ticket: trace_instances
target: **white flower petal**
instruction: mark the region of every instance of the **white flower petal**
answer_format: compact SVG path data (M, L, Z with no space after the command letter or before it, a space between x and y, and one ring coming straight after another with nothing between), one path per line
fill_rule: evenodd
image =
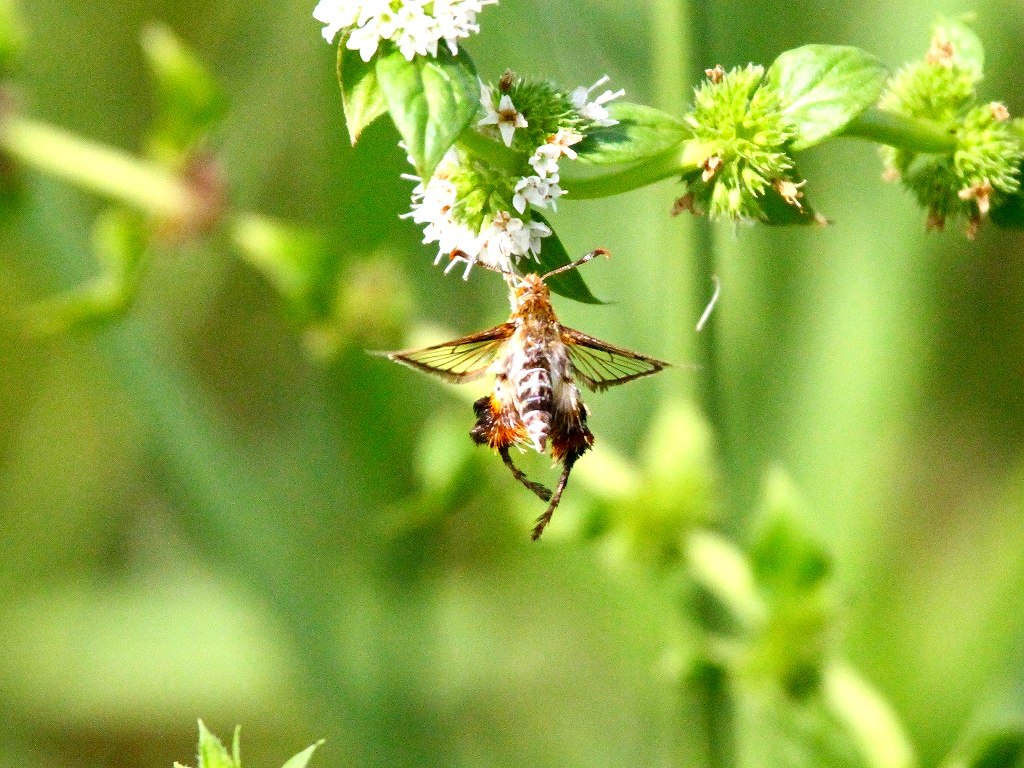
M404 0L397 9L392 9L390 0L319 0L313 12L314 18L325 26L321 33L327 41L333 42L342 30L351 30L351 36L361 32L359 44L348 44L349 48L359 51L364 61L373 56L382 41L389 40L395 42L403 56L410 60L417 55L436 56L439 42L443 40L454 56L458 51L458 41L478 32L477 15L486 5L494 4L495 0Z

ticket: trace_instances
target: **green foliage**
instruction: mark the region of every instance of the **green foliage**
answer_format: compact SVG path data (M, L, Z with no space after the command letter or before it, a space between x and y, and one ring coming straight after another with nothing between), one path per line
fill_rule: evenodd
M479 86L475 68L469 56L462 50L454 57L443 48L439 52L437 58L417 57L410 62L392 46L376 56L377 84L407 151L422 178L429 179L437 166L462 132L477 114L479 107ZM363 95L364 104L374 104L372 96Z
M150 248L150 233L146 222L136 214L122 209L111 209L99 217L94 224L92 243L100 274L87 284L55 297L46 299L28 308L24 318L24 328L31 337L56 337L75 331L91 329L119 318L124 314L134 301L144 259Z
M789 149L796 151L811 147L840 132L856 117L876 102L884 87L888 76L887 70L875 57L857 48L841 46L807 45L783 53L775 60L766 73L766 80L779 94L781 111L792 126L794 134Z
M375 61L364 62L358 52L347 48L343 38L338 45L337 74L342 93L343 109L351 143L355 145L364 129L387 112L387 105L378 83Z
M157 99L158 109L150 135L150 150L155 158L171 166L178 166L205 143L227 114L227 99L206 66L165 25L151 24L142 34L142 46L151 70Z
M235 729L230 752L224 745L218 737L211 733L200 718L198 722L199 736L197 755L197 768L242 768L240 744L241 725ZM315 750L324 743L322 739L291 757L283 764L282 768L306 768ZM175 768L188 768L179 763L175 763Z
M23 22L19 13L16 0L0 0L0 81L8 78L20 71L25 41L25 32Z
M283 298L289 310L299 319L305 322L325 316L329 310L332 276L328 270L332 261L329 245L319 232L255 215L247 215L238 219L231 233L243 259L258 269Z
M133 323L88 341L23 347L0 328L0 442L6 605L0 646L24 649L0 669L0 687L19 724L2 756L20 766L54 762L17 744L56 743L60 764L94 761L97 749L159 739L213 693L204 669L244 681L214 703L269 719L275 744L308 726L344 734L353 765L686 763L632 752L636 743L688 739L707 749L693 765L911 768L915 756L890 706L840 659L844 651L863 663L908 721L928 765L938 765L997 662L1016 670L1020 477L997 469L1019 461L1014 410L1017 310L1011 284L973 296L924 249L845 171L831 190L840 211L858 209L872 229L746 236L724 247L650 221L659 201L642 193L601 210L590 235L619 237L611 277L620 311L579 309L571 324L607 322L613 338L684 363L654 384L587 397L599 443L578 465L548 546L528 549L523 532L537 503L466 437L472 394L448 417L447 392L397 382L358 348L387 348L431 300L457 325L494 312L432 276L405 284L427 266L400 255L417 247L384 208L394 140L365 135L358 154L332 143L325 157L296 151L326 115L266 109L266 133L283 136L286 162L232 125L240 198L333 221L330 239L310 225L236 211L222 221L246 269L168 251L174 240L156 217L111 210L94 227L99 278L31 312L32 329L51 336L105 322L129 307L145 260L157 290ZM881 67L857 49L808 46L783 53L767 71L740 69L698 92L697 127L640 104L611 104L618 125L594 130L575 148L601 196L681 175L724 216L745 215L769 223L810 223L791 153L841 133L880 139L879 121L862 120ZM894 79L885 139L915 156L904 176L974 192L931 208L971 216L990 182L993 222L1020 226L1020 127L975 98L984 63L979 39L959 22L940 22L936 36L952 63ZM420 63L393 62L387 102L379 67L341 53L339 67L351 140L405 93L422 100L399 108L425 173L446 143L464 160L465 215L480 219L512 201L506 175L528 173L523 150L531 133L516 132L517 150L453 129L476 112L472 65L458 68L460 102ZM169 166L204 146L223 114L222 96L196 58L161 29L146 36L161 101L153 152ZM46 280L75 278L84 213L40 183L29 216L5 223L2 299L20 303ZM950 768L1020 768L1020 731L1008 726L964 743L942 764ZM280 67L281 91L259 66L264 51L222 64L270 101L309 107L300 66ZM702 295L712 271L722 276L724 302L697 342L711 350L692 373L690 284ZM213 617L213 589L228 589L235 624L192 638L167 602ZM133 587L139 596L130 612L97 588L68 622L53 602L80 583ZM332 363L311 368L247 269L257 270L303 330L308 349ZM200 724L199 768L241 768L237 733L229 750ZM781 472L770 477L759 503L743 490L772 456L785 456L809 504ZM542 94L516 79L509 91L530 114L565 106L565 92ZM536 40L501 33L480 50L551 56ZM552 278L553 291L597 304L578 271ZM544 272L572 258L555 235L529 267ZM271 684L250 679L253 643L267 643ZM191 567L204 588L153 598L161 579L182 583ZM73 72L73 58L59 40L38 71ZM52 113L75 114L77 89L60 81ZM111 668L81 662L82 637L98 641ZM594 212L566 207L559 230L567 235ZM836 593L853 594L841 642ZM966 604L980 606L965 625L942 615ZM635 76L664 84L671 59ZM134 616L153 621L152 647L140 641ZM51 151L50 173L81 155ZM985 340L984 350L954 335L962 326ZM1004 481L1012 503L986 506ZM668 718L669 710L702 722L692 729ZM305 768L315 744L284 765ZM976 261L1012 258L1002 246ZM732 170L703 165L715 152ZM123 169L104 154L92 167ZM716 46L749 41L718 34ZM657 12L632 3L623 15Z
M983 732L976 735L956 750L944 763L944 768L1021 768L1024 764L1024 727L1018 724Z
M993 219L1004 226L1013 222L1020 185L1021 164L1024 160L1024 143L1013 130L1006 107L999 103L979 104L976 88L983 75L984 58L981 42L964 23L942 20L934 27L931 47L924 61L908 65L896 74L879 102L881 107L894 113L933 123L942 131L955 136L956 146L953 152L926 154L898 147L886 147L881 152L889 173L902 181L928 212L930 225L940 228L947 219L968 221L968 235L973 236L982 220L994 209Z
M777 690L769 688L740 687L736 707L736 765L745 768L772 766L778 768L810 768L820 766L832 768L871 768L852 735L822 696L814 695L801 699L794 699Z
M647 106L617 101L608 106L612 118L618 121L616 125L596 128L588 132L584 140L575 146L581 163L600 165L629 164L643 162L675 149L680 149L683 142L690 134L687 126L673 116Z

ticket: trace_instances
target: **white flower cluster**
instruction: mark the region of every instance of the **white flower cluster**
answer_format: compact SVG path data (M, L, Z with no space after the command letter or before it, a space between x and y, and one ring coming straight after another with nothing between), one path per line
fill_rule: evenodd
M588 101L591 93L598 88L608 82L609 78L606 74L589 88L581 86L574 91L570 97L580 116L598 126L605 127L616 125L618 121L610 117L609 111L604 105L609 102L624 95L626 90L622 89L615 92L607 90L592 101Z
M458 189L451 179L458 170L459 159L453 150L449 152L430 180L405 174L404 178L418 182L412 193L411 211L403 216L423 226L423 244L438 243L438 254L434 263L449 259L445 272L452 270L457 263L465 263L464 280L468 278L474 264L480 263L501 271L511 272L515 263L525 256L539 260L542 239L551 235L552 231L546 224L532 219L527 212L528 207L557 210L557 200L566 193L559 185L559 162L562 157L576 159L577 153L572 147L584 139L584 134L571 129L563 128L548 137L531 155L528 162L536 173L518 179L514 186L512 204L519 216L507 211L498 211L485 218L482 230L478 232L457 219ZM494 126L506 146L511 146L517 129L529 127L527 119L515 106L509 93L503 94L496 103L494 90L481 82L481 103L486 114L478 123L478 127ZM589 88L580 87L571 94L572 104L581 117L597 126L613 126L618 122L611 118L605 104L625 93L607 90L591 102L590 94L609 80L606 76Z
M511 272L513 263L524 257L538 258L541 247L541 240L551 234L551 229L541 222L523 220L504 211L494 214L484 228L478 232L456 220L453 214L457 204L457 191L449 176L459 162L454 153L449 153L432 178L426 182L418 177L406 175L402 178L419 182L412 192L411 212L402 216L424 226L423 244L438 243L438 250L435 265L447 257L450 261L444 273L451 271L458 262L466 263L463 279L467 279L474 264L481 263L501 271Z
M475 17L485 6L495 4L498 0L320 0L313 12L314 18L325 25L322 36L329 42L333 42L341 30L352 29L346 41L346 48L358 51L363 61L369 61L383 40L391 40L406 59L412 60L415 55L436 56L439 42L444 40L453 55L458 51L457 41L480 31Z
M515 187L513 201L513 205L519 213L524 213L527 204L540 208L550 208L557 212L557 200L566 193L559 185L559 173L558 162L562 155L574 160L578 154L570 147L584 139L583 135L569 129L561 129L555 134L548 137L547 141L536 149L529 162L537 174L520 178Z

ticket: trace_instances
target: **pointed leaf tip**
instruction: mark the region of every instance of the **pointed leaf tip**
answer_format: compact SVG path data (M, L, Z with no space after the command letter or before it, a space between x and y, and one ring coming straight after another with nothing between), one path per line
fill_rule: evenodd
M315 750L326 742L323 738L288 759L282 768L306 768Z
M356 144L363 130L387 112L387 105L379 85L374 61L364 62L357 52L347 48L344 39L339 43L337 66L337 74L342 95L343 108L347 127L352 145Z

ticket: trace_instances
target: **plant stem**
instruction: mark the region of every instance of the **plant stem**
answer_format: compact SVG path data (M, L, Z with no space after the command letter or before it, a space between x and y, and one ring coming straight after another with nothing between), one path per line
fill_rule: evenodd
M57 128L23 117L13 115L4 118L0 135L0 149L30 167L78 185L103 196L112 198L140 210L163 218L180 219L185 218L193 206L192 197L187 187L171 172L157 164L136 158L124 152L88 141Z
M697 401L715 436L720 462L726 469L726 479L732 464L733 449L727 440L728 431L723 410L721 361L719 354L721 331L718 312L712 313L703 329L695 337L695 353L700 372L697 378ZM705 675L698 675L696 694L703 705L701 709L707 768L732 768L735 764L735 741L732 697L727 676L723 670L708 668ZM685 65L693 84L700 82L708 62L714 55L713 7L699 0L677 0L685 9L688 38L686 42L690 55ZM702 218L694 222L693 247L691 274L692 307L703 306L717 278L718 258L714 232L708 219ZM722 502L727 509L731 506L729 497L731 484L727 482L722 492Z
M696 169L694 165L684 160L686 143L638 164L586 176L582 175L573 177L571 170L563 174L560 184L573 199L592 199L610 196L637 189L667 178L680 175Z
M957 144L955 136L930 121L914 119L877 109L870 109L860 115L847 125L842 134L849 137L859 138L915 152L930 153L942 153L955 151Z

